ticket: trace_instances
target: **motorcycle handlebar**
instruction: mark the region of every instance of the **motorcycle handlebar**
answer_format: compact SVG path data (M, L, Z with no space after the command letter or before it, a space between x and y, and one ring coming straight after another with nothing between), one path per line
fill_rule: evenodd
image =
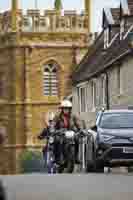
M66 129L58 129L54 131L53 130L53 135L63 135L65 132L66 131L68 130Z
M70 131L67 129L63 128L61 129L57 129L52 131L51 134L53 136L57 135L62 136L64 135L66 131ZM71 131L74 131L75 132L75 136L84 137L84 136L88 136L88 132L86 130L82 130L76 131L71 129Z
M88 132L85 130L80 130L75 134L80 137L88 136Z

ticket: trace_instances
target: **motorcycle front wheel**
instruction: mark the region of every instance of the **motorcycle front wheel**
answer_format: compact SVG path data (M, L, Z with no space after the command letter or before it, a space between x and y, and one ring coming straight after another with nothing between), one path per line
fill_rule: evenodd
M69 173L73 173L74 172L75 158L75 148L73 145L69 147L68 157L67 161L66 172Z

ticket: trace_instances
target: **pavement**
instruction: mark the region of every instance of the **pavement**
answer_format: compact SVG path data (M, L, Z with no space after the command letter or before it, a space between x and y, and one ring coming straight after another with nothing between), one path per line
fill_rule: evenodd
M62 175L53 175L35 174L27 175L5 176L1 176L0 179L3 179L4 185L6 189L7 195L7 200L43 200L126 200L133 200L133 175L127 173L121 174L117 174L107 173L105 174L76 174L70 175L66 174Z

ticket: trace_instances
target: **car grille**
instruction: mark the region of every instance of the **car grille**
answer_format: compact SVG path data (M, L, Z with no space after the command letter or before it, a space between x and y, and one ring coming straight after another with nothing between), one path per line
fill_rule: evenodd
M122 147L133 147L133 143L114 143L113 142L112 147L119 147L117 146Z
M122 147L118 148L120 147L116 148L112 148L110 152L109 153L109 157L112 159L133 159L133 153L125 153L123 152L123 148Z

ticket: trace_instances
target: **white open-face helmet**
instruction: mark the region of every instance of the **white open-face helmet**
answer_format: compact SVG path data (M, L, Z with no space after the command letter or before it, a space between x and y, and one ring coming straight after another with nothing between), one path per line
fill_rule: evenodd
M59 107L64 108L72 108L72 103L68 100L64 100L61 102L61 106Z

